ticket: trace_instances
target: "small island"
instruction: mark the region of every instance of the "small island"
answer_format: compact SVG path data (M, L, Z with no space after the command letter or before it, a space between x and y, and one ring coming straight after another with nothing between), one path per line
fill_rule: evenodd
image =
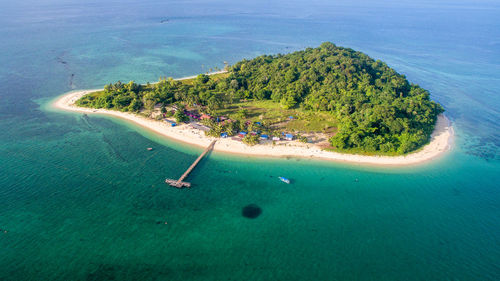
M313 157L372 164L407 164L418 163L434 157L448 149L452 131L446 118L441 114L444 110L441 105L431 100L429 92L414 84L381 61L377 61L362 53L327 42L316 48L311 48L284 55L265 55L249 60L243 60L219 72L181 79L161 78L157 83L142 85L133 82L108 84L103 90L81 91L67 95L57 101L56 106L66 109L115 115L139 123L165 135L194 144L205 145L215 138L221 139L213 149L222 151L260 155Z

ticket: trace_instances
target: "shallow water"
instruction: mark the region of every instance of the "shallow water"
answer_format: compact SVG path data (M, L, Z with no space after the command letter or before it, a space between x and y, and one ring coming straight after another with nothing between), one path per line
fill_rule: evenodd
M9 231L0 235L0 280L496 280L500 279L499 178L500 34L499 5L493 1L405 2L310 2L290 1L281 3L220 1L148 1L102 1L91 5L74 0L13 3L0 0L0 62L0 229ZM264 159L213 153L188 177L194 188L180 191L166 186L162 180L179 176L202 149L164 139L138 127L112 118L49 111L46 107L52 98L73 89L97 88L115 80L156 81L159 76L183 77L265 53L283 53L318 45L325 40L360 50L384 61L432 93L432 98L443 104L458 136L453 151L427 165L398 168L370 167L304 159ZM253 204L262 209L258 217L250 219L243 216L243 207ZM279 181L278 175L293 179L290 186Z

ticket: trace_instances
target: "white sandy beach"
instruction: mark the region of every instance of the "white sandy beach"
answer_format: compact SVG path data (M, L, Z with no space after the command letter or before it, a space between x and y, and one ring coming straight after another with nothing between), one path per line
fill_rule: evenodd
M222 152L260 156L289 157L300 157L324 159L333 161L377 165L391 165L400 166L417 164L425 162L435 158L450 150L453 140L453 129L449 121L444 115L439 115L435 130L432 135L430 143L416 152L403 156L370 156L347 154L325 151L312 144L307 144L296 141L279 141L275 146L270 143L252 146L248 146L241 142L227 138L221 138L217 142L213 150ZM131 113L102 109L93 109L74 106L75 101L81 97L96 90L83 90L68 93L58 98L53 104L54 107L61 110L79 112L90 114L104 114L113 116L128 120L145 127L155 132L170 138L187 143L204 147L209 145L214 138L205 136L204 132L200 130L192 128L189 124L184 124L172 127L167 122L155 120Z

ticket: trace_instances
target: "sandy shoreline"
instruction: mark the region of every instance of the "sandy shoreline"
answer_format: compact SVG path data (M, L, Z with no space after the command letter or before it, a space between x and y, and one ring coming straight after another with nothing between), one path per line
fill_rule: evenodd
M247 146L241 142L230 139L219 139L214 148L215 151L258 156L291 157L298 157L315 158L343 162L376 165L386 165L401 166L419 164L430 160L440 156L451 149L454 134L453 129L449 121L444 115L439 115L436 127L432 135L430 143L418 151L404 156L369 156L339 153L322 150L314 145L301 143L297 141L279 141L276 145L268 144L261 144L254 146ZM67 93L55 100L52 106L61 110L86 113L91 114L104 114L113 116L128 120L162 135L186 143L204 147L209 145L214 138L205 136L203 131L193 128L188 124L183 124L176 127L171 127L168 123L151 119L131 113L102 109L94 109L78 107L74 104L79 98L89 93L100 90L84 90Z

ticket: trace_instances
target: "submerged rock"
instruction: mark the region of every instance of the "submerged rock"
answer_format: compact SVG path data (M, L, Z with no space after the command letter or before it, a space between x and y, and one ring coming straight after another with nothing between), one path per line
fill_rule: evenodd
M242 209L242 215L247 218L253 219L258 217L262 213L262 209L258 206L255 204L251 204L246 206Z

